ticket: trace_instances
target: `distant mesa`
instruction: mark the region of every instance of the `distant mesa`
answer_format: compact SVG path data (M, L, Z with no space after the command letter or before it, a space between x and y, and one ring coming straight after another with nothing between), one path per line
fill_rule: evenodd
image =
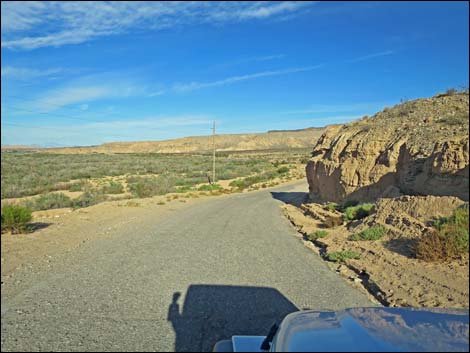
M294 130L275 130L264 133L228 134L222 134L216 135L216 145L217 151L246 151L269 150L277 150L299 148L311 148L325 130L325 127L321 128L310 128ZM109 143L105 143L97 146L83 146L59 148L45 148L40 151L44 152L55 153L204 153L212 150L212 136L192 136L175 139L160 141L113 142Z
M1 151L36 151L41 149L42 147L35 145L2 145L1 147Z

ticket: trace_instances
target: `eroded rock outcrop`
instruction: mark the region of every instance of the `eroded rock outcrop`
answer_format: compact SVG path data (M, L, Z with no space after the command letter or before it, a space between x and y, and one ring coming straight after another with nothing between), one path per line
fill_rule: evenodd
M311 159L307 165L306 170L311 199L321 201L341 201L347 199L355 199L360 201L374 200L380 197L394 197L402 195L423 195L456 196L465 201L469 200L469 146L468 136L469 120L469 92L412 101L401 104L391 108L387 108L371 117L365 117L357 121L340 126L331 127L321 136L314 148Z

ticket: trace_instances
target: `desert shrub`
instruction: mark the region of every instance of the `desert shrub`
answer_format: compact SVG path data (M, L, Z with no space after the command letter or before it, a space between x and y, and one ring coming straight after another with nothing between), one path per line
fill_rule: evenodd
M72 205L72 201L69 197L62 193L47 193L40 196L34 200L31 207L35 210L46 210L51 209L71 207Z
M355 234L350 237L350 240L356 241L365 240L377 240L381 238L385 233L386 231L385 227L378 225L365 230Z
M325 226L329 228L333 228L337 226L339 226L343 224L343 217L341 216L329 216L327 217L326 217L324 222Z
M198 191L211 191L220 190L222 188L221 185L217 184L203 184L205 185L201 185L198 189Z
M447 89L445 93L447 96L451 96L457 93L457 90L454 88L449 88L451 89Z
M416 257L426 261L444 261L458 258L469 252L469 209L466 207L462 208L457 208L450 217L442 217L434 222L434 230L419 239L416 246Z
M230 183L229 186L237 188L241 190L249 187L255 184L267 181L272 179L278 176L279 174L275 171L267 171L257 175L235 180Z
M124 189L122 183L112 181L110 182L102 188L102 192L106 194L120 194L124 192Z
M74 192L81 191L82 189L82 183L80 182L75 183L71 184L68 190L72 192Z
M369 203L365 203L356 206L352 206L345 208L344 212L344 216L346 220L354 220L361 219L365 217L366 217L373 212L374 204Z
M344 212L346 208L358 205L359 203L359 201L355 200L348 200L339 205L337 209L341 212Z
M344 262L348 259L360 259L360 254L354 251L347 250L345 251L334 252L328 253L326 255L326 259L333 262Z
M339 205L337 203L333 202L328 202L330 203L326 204L325 208L331 212L333 212L337 210L339 210Z
M307 235L307 238L312 241L316 240L320 238L326 238L324 237L328 236L328 232L325 230L320 230L316 231Z
M6 205L1 208L1 229L2 233L5 231L10 231L14 234L26 232L27 228L27 224L32 220L32 213L29 208L17 205Z
M78 198L73 200L72 203L72 207L76 208L80 208L87 207L97 204L106 200L106 196L102 193L95 191L86 191Z
M174 184L171 179L163 176L157 177L142 177L132 180L138 180L136 182L129 184L129 189L133 195L140 198L151 197L157 195L163 195L175 191Z
M175 188L174 192L181 193L185 193L190 191L193 189L189 186L188 185L184 186L180 186L175 187Z
M277 173L282 174L288 173L289 172L289 168L285 166L284 166L282 167L281 167L277 169Z

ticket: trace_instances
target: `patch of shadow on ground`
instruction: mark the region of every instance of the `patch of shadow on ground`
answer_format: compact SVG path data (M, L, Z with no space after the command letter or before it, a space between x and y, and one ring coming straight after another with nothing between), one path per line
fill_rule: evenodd
M204 352L212 351L217 341L229 339L235 335L253 335L266 336L274 323L280 323L285 316L299 309L276 289L267 287L236 286L218 285L191 285L186 292L183 306L180 308L179 300L181 296L181 292L175 292L171 303L169 307L167 320L171 322L175 332L175 352L189 351Z
M303 203L307 202L308 200L308 193L306 192L271 192L271 194L273 198L281 201L287 204L290 204L298 207Z
M53 223L36 222L32 222L34 223L29 223L27 226L28 232L34 232L39 230L44 229L50 226Z
M387 241L383 243L384 247L390 251L394 252L409 258L414 259L416 258L416 251L417 239L403 238L398 238Z

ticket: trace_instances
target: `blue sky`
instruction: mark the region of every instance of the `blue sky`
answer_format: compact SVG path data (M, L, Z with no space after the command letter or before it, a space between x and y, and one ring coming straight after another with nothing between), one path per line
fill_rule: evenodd
M450 87L468 86L469 44L468 3L464 2L229 2L225 3L93 2L3 2L1 6L1 100L2 144L33 144L45 146L90 145L113 141L158 140L193 135L210 134L211 121L216 120L219 133L261 132L273 129L295 129L350 121L408 99L431 96Z

